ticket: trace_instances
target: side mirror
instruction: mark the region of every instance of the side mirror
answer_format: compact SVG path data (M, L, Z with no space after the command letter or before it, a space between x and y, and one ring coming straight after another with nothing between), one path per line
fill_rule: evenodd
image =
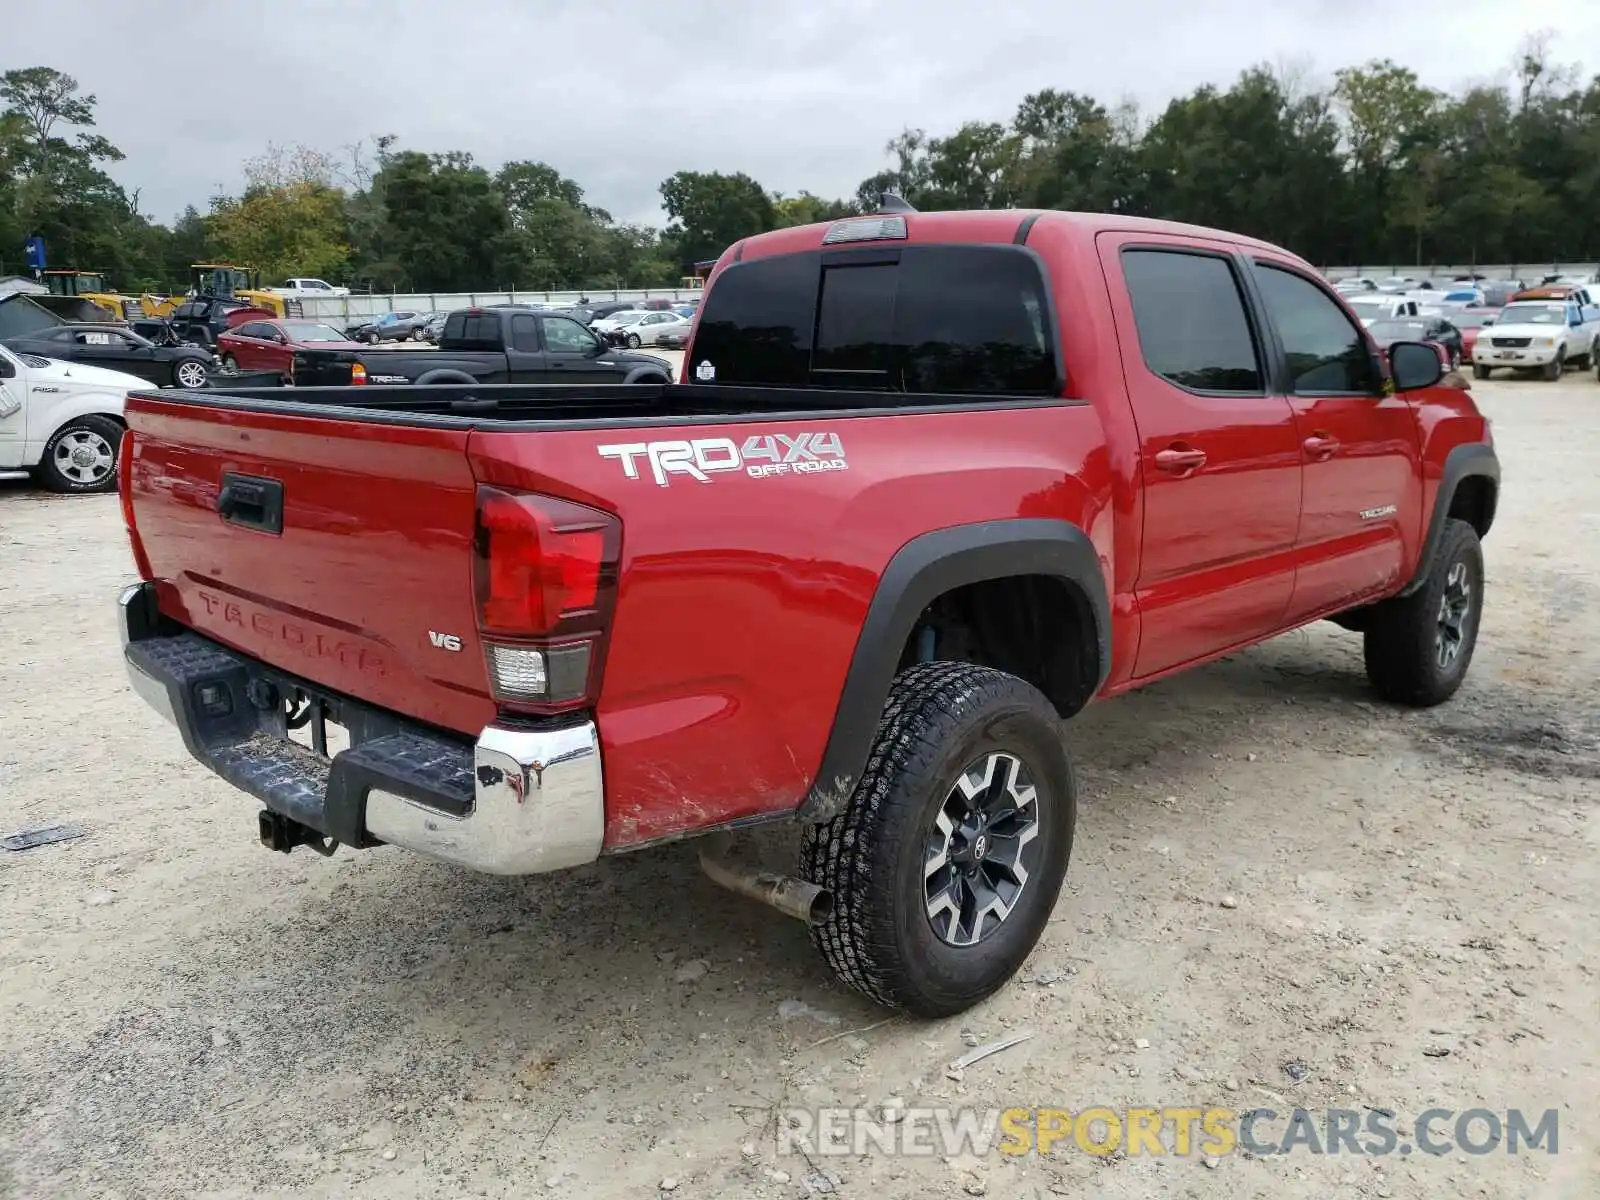
M1396 391L1403 392L1422 389L1436 385L1444 375L1444 369L1437 349L1430 344L1418 342L1396 342L1389 347L1389 354L1391 371Z

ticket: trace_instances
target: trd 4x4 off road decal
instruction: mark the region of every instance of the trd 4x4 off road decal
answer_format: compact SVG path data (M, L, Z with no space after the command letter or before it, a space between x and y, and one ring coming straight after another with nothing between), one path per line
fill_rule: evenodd
M739 470L754 478L816 473L849 469L840 438L834 433L801 432L792 436L780 434L750 436L740 445L730 438L712 438L601 445L596 448L601 457L620 460L627 479L641 478L640 460L647 462L650 475L659 486L667 486L671 475L684 475L700 483L712 483L712 474Z

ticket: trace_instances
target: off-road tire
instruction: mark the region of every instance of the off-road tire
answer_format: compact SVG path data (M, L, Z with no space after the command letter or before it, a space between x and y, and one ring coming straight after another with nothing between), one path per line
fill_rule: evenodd
M1451 518L1433 555L1423 585L1409 595L1384 602L1373 609L1364 633L1364 662L1370 682L1384 699L1414 707L1432 707L1450 698L1463 682L1472 658L1481 619L1484 594L1484 572L1481 545L1475 529L1467 521ZM1439 652L1440 621L1452 573L1459 564L1464 567L1466 581L1471 590L1459 648L1449 666L1440 666Z
M1491 375L1491 368L1485 365L1478 364L1474 364L1473 369L1473 374L1474 378L1481 381L1489 379Z
M910 668L896 678L876 732L865 771L840 815L804 829L800 875L828 890L833 904L827 916L812 928L812 939L830 968L844 982L875 1001L925 1017L943 1017L964 1011L999 989L1024 962L1048 923L1067 869L1075 821L1075 786L1056 711L1038 690L1018 678L989 668L954 662L932 662ZM971 763L998 749L1019 759L1032 775L1041 852L1009 913L986 937L966 947L947 944L934 930L925 893L927 841L935 820L956 782Z
M117 482L117 462L124 428L109 417L90 414L69 421L48 440L36 471L39 482L50 491L68 494L87 494L108 492L115 489ZM87 434L100 439L109 446L112 459L111 469L103 477L88 481L78 480L64 473L58 465L56 456L62 442L79 434Z
M1546 381L1560 381L1565 369L1565 358L1564 351L1558 351L1557 355L1552 361L1541 368L1541 377Z

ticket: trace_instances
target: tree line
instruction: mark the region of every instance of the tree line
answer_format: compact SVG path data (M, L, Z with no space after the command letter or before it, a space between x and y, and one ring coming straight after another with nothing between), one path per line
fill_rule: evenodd
M259 266L268 281L303 274L401 292L666 286L740 238L775 228L873 210L882 191L895 191L919 209L1026 207L1118 212L1217 226L1266 238L1321 264L1585 261L1600 255L1600 80L1554 60L1549 35L1532 35L1511 65L1509 82L1483 83L1451 95L1423 85L1414 72L1387 59L1338 70L1328 87L1313 86L1304 71L1253 66L1227 87L1204 85L1147 120L1134 106L1048 88L1024 97L1009 122L972 121L944 134L907 129L885 147L889 165L845 198L774 194L744 173L680 171L659 185L669 224L663 229L620 222L589 201L580 185L540 160L512 161L492 171L464 152L422 153L387 135L341 149L272 146L243 166L244 186L162 224L141 211L139 193L115 183L106 168L124 157L95 127L96 98L69 76L46 66L7 71L0 84L0 274L21 271L23 240L35 232L47 239L52 265L100 271L124 290L171 290L187 283L189 263L216 260Z

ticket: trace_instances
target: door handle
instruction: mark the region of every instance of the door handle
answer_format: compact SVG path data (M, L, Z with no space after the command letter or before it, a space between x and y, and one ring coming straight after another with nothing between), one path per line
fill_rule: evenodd
M1187 447L1171 447L1157 452L1154 459L1156 467L1163 471L1180 474L1196 471L1206 463L1206 455L1203 450Z
M1309 456L1317 460L1326 460L1339 452L1342 447L1340 442L1333 438L1318 434L1306 438L1303 443L1303 447Z

